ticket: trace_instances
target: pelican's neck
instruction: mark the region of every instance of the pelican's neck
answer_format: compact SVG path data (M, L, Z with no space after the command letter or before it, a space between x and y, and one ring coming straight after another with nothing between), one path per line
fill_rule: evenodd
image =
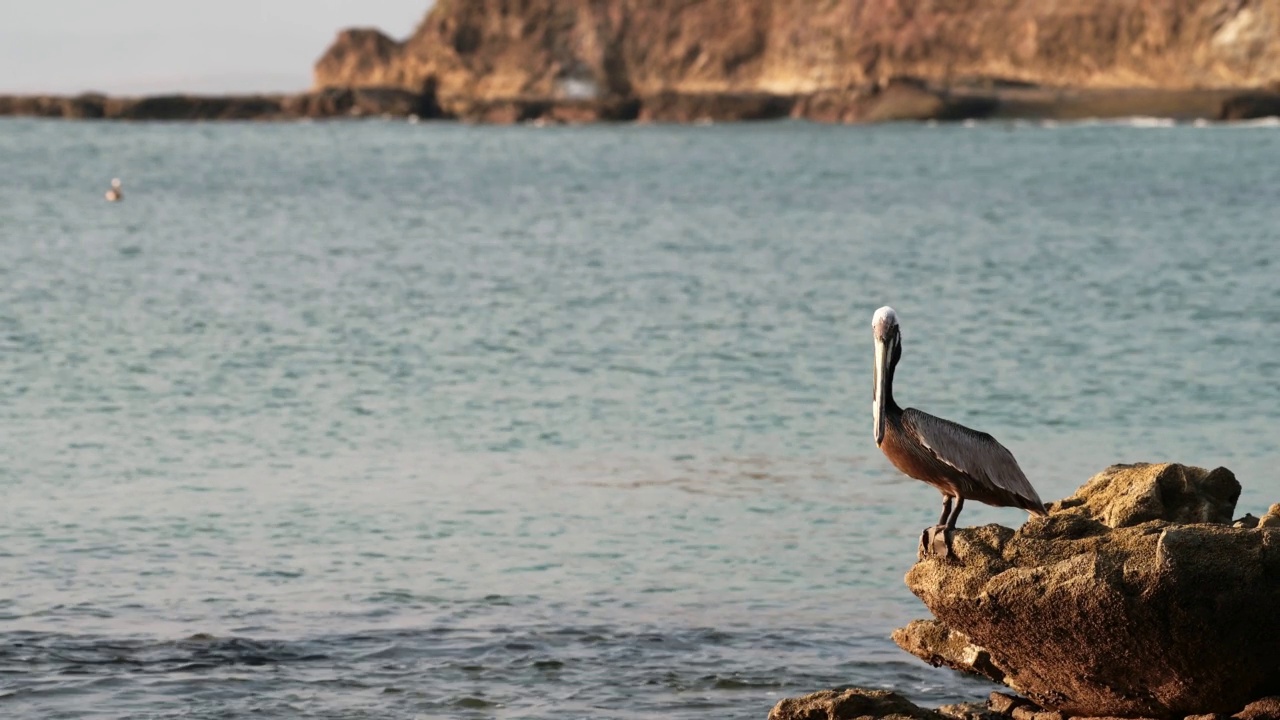
M901 409L894 400L893 393L893 379L897 364L900 358L900 346L896 346L891 353L887 367L885 371L883 380L884 384L884 403L886 414L895 415L900 413Z

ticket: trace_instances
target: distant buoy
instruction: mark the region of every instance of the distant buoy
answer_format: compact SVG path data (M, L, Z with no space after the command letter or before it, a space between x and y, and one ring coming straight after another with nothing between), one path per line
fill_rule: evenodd
M121 182L117 177L111 180L111 187L105 194L105 199L109 202L116 202L123 199L123 192Z

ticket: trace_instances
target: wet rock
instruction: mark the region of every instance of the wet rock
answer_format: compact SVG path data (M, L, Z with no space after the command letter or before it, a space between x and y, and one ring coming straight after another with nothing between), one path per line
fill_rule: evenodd
M625 98L606 98L602 99L506 99L455 104L454 109L459 118L469 122L499 124L542 122L553 124L575 124L601 122L614 122L635 120L639 113L639 102Z
M900 695L891 691L850 688L850 689L821 691L797 698L790 698L780 701L769 713L769 720L844 720L890 718L897 720L947 720L938 712L921 708Z
M131 120L243 120L277 116L281 113L281 101L279 97L267 96L208 96L162 95L139 98L117 98L107 100L104 105L102 117Z
M1218 119L1223 120L1244 120L1280 116L1280 93L1259 93L1255 92L1237 95L1224 100Z
M795 98L764 93L683 93L665 92L641 98L638 120L650 122L670 122L681 123L779 119L789 116L795 103Z
M1240 487L1230 472L1173 465L1132 465L1107 468L1066 501L1051 504L1049 517L1031 519L1017 532L995 526L959 530L954 537L955 562L926 557L908 572L905 582L937 618L936 625L914 624L894 635L902 648L929 662L972 668L964 659L986 653L987 677L1003 675L1003 682L1042 708L1068 716L1180 718L1190 714L1233 712L1280 686L1280 561L1280 534L1229 526Z
M88 94L72 97L37 96L0 96L0 114L73 119L106 119L142 121L271 120L307 118L396 117L440 118L443 114L430 87L414 92L394 88L365 87L350 89L328 89L296 95L237 95L215 96L169 95L112 98L97 94Z
M421 119L436 119L443 115L430 87L418 93L387 87L367 87L363 88L331 88L286 98L283 103L283 110L287 116L297 118L390 117L403 117L416 116Z
M1280 696L1271 696L1260 699L1249 704L1233 716L1238 720L1280 720Z
M796 98L792 111L792 117L822 122L836 122L845 123L936 120L947 121L988 118L994 115L1001 105L998 96L994 91L966 89L957 92L942 86L932 86L915 78L894 78L876 86L840 91L821 91Z

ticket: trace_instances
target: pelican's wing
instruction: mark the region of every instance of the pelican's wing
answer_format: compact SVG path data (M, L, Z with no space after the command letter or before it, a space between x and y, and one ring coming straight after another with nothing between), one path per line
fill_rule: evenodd
M971 496L983 502L984 494L996 499L1012 500L1007 504L1045 515L1043 503L1019 466L1011 452L987 433L977 431L912 408L903 410L902 417L905 428L939 462L956 469L972 482Z

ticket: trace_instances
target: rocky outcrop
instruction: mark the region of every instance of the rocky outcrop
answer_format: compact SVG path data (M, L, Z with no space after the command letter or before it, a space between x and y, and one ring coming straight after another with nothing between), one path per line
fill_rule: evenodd
M1052 504L1050 511L1071 511L1071 515L1097 521L1110 528L1131 527L1154 521L1188 524L1201 523L1230 524L1242 488L1230 470L1221 467L1207 473L1201 469L1174 464L1137 464L1133 465L1115 465L1096 475L1070 497Z
M354 28L340 31L337 37L328 50L314 66L314 73L317 78L358 78L358 82L331 82L317 83L317 89L360 87L397 87L419 93L431 75L425 75L415 83L400 73L405 64L402 60L402 45L376 29L370 28Z
M821 691L796 698L785 699L776 704L769 714L769 720L1151 720L1155 719L1072 715L1043 708L1022 697L1000 692L992 692L985 703L973 702L945 705L933 710L921 707L890 691L849 688L850 689ZM1207 713L1188 715L1182 720L1280 720L1280 696L1271 696L1254 701L1233 715L1221 713Z
M1233 713L1257 699L1280 693L1280 565L1280 532L1272 526L1232 527L1232 514L1241 488L1229 470L1146 464L1114 466L1093 478L1069 499L1050 504L1047 518L1032 518L1018 531L994 525L957 531L954 561L926 558L909 571L906 582L937 620L916 622L894 634L899 646L931 663L981 674L1011 687L1045 710L1071 716L1174 718L1207 713Z
M957 0L945 3L901 3L870 0L732 0L438 0L414 34L400 43L372 30L345 30L315 65L315 88L395 86L414 92L437 87L442 107L454 115L459 104L629 97L653 109L664 105L653 98L739 97L810 98L815 117L858 116L838 109L844 97L856 97L906 77L947 89L992 81L1065 89L1142 89L1181 91L1221 88L1275 91L1280 74L1280 0L1078 0L1069 3L1034 0ZM1257 112L1260 103L1242 100L1205 117ZM690 112L653 113L655 117L685 117Z
M414 93L398 88L365 87L350 89L331 89L296 95L211 96L170 95L132 98L111 98L96 94L71 97L41 96L0 96L0 116L10 115L78 119L147 120L177 121L214 120L285 120L306 118L399 117L439 118L442 114L432 93Z

